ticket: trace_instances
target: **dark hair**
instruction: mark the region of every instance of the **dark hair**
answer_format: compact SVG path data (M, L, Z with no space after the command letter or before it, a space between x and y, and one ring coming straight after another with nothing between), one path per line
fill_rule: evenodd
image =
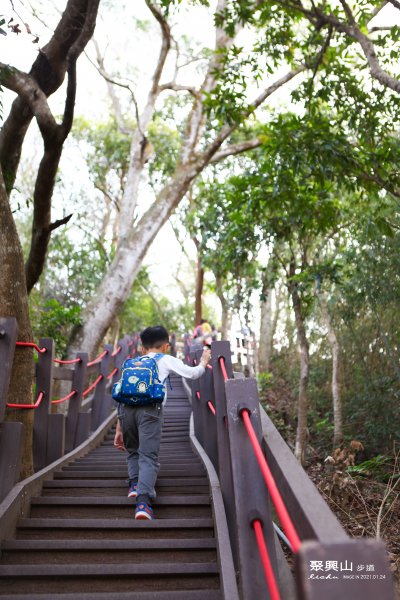
M140 336L142 344L145 349L154 348L159 348L165 343L169 343L169 335L167 330L162 326L154 326L152 327L148 327L141 332Z

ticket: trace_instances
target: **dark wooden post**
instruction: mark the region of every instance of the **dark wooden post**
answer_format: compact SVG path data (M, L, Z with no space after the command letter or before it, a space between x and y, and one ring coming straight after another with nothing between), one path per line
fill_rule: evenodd
M68 412L66 423L66 431L65 448L66 452L70 452L75 446L76 433L78 428L78 423L82 400L82 395L84 388L86 377L86 367L88 360L88 353L79 352L76 357L81 359L79 363L76 363L72 379L71 390L76 392L69 401Z
M203 446L208 456L212 462L217 473L218 471L218 456L217 433L217 428L216 417L208 406L208 402L211 402L215 409L212 369L206 367L204 375L199 379L200 398L200 402L202 414L202 423L204 435L204 441Z
M122 339L118 342L118 346L122 349L114 356L114 368L118 368L118 371L113 378L113 383L119 379L122 365L127 356L129 352L128 343L126 339Z
M18 422L3 422L5 414L9 384L10 380L15 350L15 345L17 333L17 323L15 318L6 318L0 317L0 363L1 367L0 374L0 502L8 493L19 479L24 431L23 423Z
M216 413L217 443L218 451L219 477L226 513L234 560L237 568L236 538L235 519L233 492L232 473L226 414L226 402L224 378L221 369L219 359L223 357L228 377L233 379L233 371L232 367L230 343L226 341L214 341L211 346L211 362L213 377L214 394Z
M200 387L200 383L199 378L195 380L191 380L192 400L192 405L194 428L196 437L199 441L202 446L204 446L204 432L203 413L201 404ZM190 365L194 366L198 365L201 357L202 352L200 350L190 351Z
M370 539L349 540L345 542L322 544L316 541L308 541L303 543L296 557L296 581L300 600L335 600L339 598L357 600L394 600L395 596L393 587L392 574L389 572L384 544L378 540Z
M52 396L53 372L53 360L55 351L53 339L46 338L38 340L40 348L46 348L46 352L38 354L38 361L36 367L36 397L41 392L45 393L39 407L34 410L33 438L33 462L35 472L48 465L47 458L48 431L49 425L49 414Z
M112 345L108 344L104 346L104 350L108 351L106 355L102 359L99 365L98 375L103 375L103 379L99 381L95 389L92 402L91 423L91 429L94 430L99 426L109 412L111 403L111 396L106 393L107 379L112 352Z
M241 414L245 409L250 414L251 422L260 443L262 438L261 423L256 379L238 379L225 381L227 405L227 413L232 470L232 478L234 487L235 515L242 596L248 600L270 599L269 591L252 523L257 519L261 522L271 564L275 574L278 574L275 547L275 539L270 507L269 495L263 478Z
M132 358L139 356L139 345L140 339L138 334L137 334L132 338L127 336L127 341L128 353L126 354L130 354Z
M17 331L17 322L15 318L6 318L0 317L0 363L1 367L0 374L0 423L3 422L6 408L7 398L15 350Z
M184 342L183 346L184 358L184 362L187 364L191 363L190 362L190 335L188 334L184 334Z
M176 336L174 332L170 337L170 355L176 357Z

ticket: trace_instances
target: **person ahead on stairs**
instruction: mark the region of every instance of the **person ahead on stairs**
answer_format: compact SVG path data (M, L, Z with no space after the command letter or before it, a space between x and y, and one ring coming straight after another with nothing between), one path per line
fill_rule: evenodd
M156 496L155 485L160 465L158 458L160 447L163 418L163 406L166 400L167 386L165 386L165 393L163 401L156 401L143 405L133 406L119 401L118 408L118 419L114 441L114 445L118 450L127 451L127 463L129 482L128 497L136 499L135 519L154 519L152 503ZM211 356L210 348L204 348L200 364L193 367L187 366L180 360L168 354L169 346L169 334L163 326L155 326L144 329L140 335L143 351L143 358L153 358L158 369L158 380L164 384L168 378L170 373L175 373L189 379L197 379L203 374Z

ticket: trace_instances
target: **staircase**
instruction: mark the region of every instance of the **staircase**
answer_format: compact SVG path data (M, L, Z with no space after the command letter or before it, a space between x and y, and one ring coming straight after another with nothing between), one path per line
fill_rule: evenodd
M113 430L101 445L55 474L54 479L44 483L41 497L32 497L30 517L19 519L16 538L2 542L0 562L0 598L40 600L92 599L173 600L222 600L219 565L208 478L202 462L191 447L189 436L189 422L191 409L180 378L173 376L166 407L160 457L161 467L156 486L155 521L134 521L135 502L127 498L127 474L124 454L113 448Z

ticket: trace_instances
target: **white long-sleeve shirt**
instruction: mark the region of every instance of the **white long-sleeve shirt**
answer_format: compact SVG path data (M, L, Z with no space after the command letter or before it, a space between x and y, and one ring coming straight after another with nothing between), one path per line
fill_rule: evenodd
M165 354L164 356L157 361L160 379L163 382L168 377L171 372L182 376L189 379L198 379L204 373L205 369L202 364L192 367L186 365L179 359L170 355ZM157 353L151 352L146 356L154 357Z

